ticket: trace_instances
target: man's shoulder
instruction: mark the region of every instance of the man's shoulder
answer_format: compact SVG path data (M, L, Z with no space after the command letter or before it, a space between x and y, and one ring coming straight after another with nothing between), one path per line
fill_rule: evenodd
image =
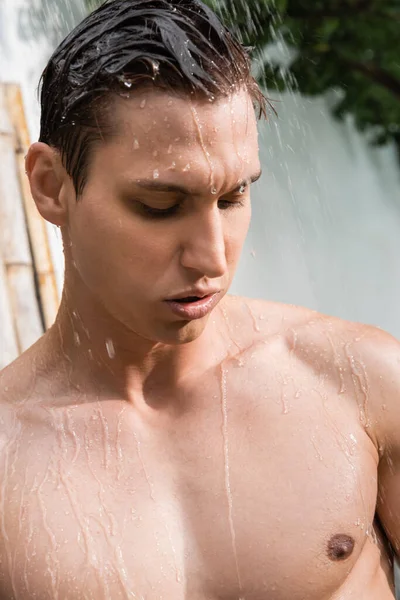
M316 361L329 366L355 367L356 363L365 365L371 376L385 365L393 370L396 365L400 374L400 342L389 333L375 326L356 322L325 314L302 306L236 296L229 296L227 306L231 321L254 323L254 336L264 339L271 336L280 336L287 344L291 351L309 362Z
M316 311L302 306L260 299L231 295L226 297L226 306L231 318L243 320L246 316L251 318L255 326L255 330L281 330L310 320L318 315Z
M11 409L14 413L14 408L31 394L40 375L41 370L37 360L37 355L35 346L30 348L11 363L0 371L0 418L2 413L8 413Z

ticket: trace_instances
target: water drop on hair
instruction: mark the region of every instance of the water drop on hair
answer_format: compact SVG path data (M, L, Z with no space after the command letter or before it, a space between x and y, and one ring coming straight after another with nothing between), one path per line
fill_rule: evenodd
M132 82L128 81L124 81L124 86L130 89L132 86Z
M188 164L184 167L183 172L186 172L190 170L191 166L192 165Z
M139 149L140 145L139 147L139 143L137 139L135 138L133 147L135 150Z
M156 168L156 170L154 170L153 175L153 179L158 179L159 177L159 172Z

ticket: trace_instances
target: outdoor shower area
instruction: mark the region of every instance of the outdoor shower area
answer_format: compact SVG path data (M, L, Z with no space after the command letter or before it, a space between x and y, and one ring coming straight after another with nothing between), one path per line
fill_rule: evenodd
M326 314L379 327L400 339L400 149L391 141L378 147L371 144L368 135L358 131L351 115L342 120L335 119L332 111L341 97L341 90L333 89L324 95L308 97L289 87L280 92L267 86L265 92L278 114L271 110L267 122L260 122L260 148L263 177L254 187L252 198L252 223L231 293L309 307ZM40 219L32 200L24 169L24 157L31 142L38 140L40 114L37 91L40 76L53 49L88 12L88 3L83 0L0 0L0 369L33 344L54 321L61 296L63 279L63 253L59 230ZM291 54L277 33L274 44L265 49L272 63L286 65L291 59Z

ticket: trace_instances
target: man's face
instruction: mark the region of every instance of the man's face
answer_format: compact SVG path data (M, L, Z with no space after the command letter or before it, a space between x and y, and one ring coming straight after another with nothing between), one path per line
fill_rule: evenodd
M112 316L132 331L151 341L171 344L192 341L201 334L212 309L227 291L231 283L248 229L251 214L250 197L251 180L259 176L258 138L256 121L251 100L247 92L241 91L212 103L175 97L160 91L146 90L127 100L117 100L115 116L120 125L120 134L112 141L101 145L95 152L90 165L88 182L79 201L70 201L66 260L76 268L74 280L79 282L80 291L90 290ZM218 292L200 312L194 304L186 304L190 314L179 314L179 304L165 301L185 296L208 294Z

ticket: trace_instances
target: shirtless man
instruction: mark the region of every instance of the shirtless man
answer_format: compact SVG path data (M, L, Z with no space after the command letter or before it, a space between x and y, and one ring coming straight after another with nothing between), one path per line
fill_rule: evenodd
M160 0L114 0L86 19L58 48L43 75L41 140L30 148L26 163L33 196L42 217L61 228L66 260L65 288L56 324L38 343L0 374L0 599L5 600L157 599L176 600L386 600L394 599L392 559L400 547L400 347L391 336L374 328L335 319L302 308L227 296L250 221L250 183L260 176L255 105L264 102L249 72L248 56L198 0L182 3Z

